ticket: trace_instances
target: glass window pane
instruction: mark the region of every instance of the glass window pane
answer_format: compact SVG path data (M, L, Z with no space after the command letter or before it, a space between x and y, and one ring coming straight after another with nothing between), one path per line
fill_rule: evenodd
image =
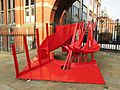
M83 4L86 5L87 5L87 0L83 0Z
M86 22L87 20L87 13L85 12L83 12L83 18Z
M13 0L13 8L15 8L15 0Z
M89 21L92 21L92 11L89 11Z
M27 8L25 9L26 15L27 16L29 16L29 8Z
M87 9L84 5L83 7L83 11L86 12L87 12Z
M35 16L31 16L31 22L33 23L35 20Z
M31 14L34 15L35 15L35 11L34 7L32 8L31 9Z
M34 5L34 0L31 0L31 5Z
M11 8L10 0L8 0L8 9L12 9Z
M98 3L94 2L94 13L97 14L97 4Z
M1 24L5 23L4 22L4 13L2 11L1 16Z
M72 4L77 7L78 9L80 5L79 1L77 1Z
M29 6L29 0L26 0L26 6Z
M74 5L72 5L72 15L74 15Z
M12 23L15 23L15 10L13 10L12 13Z
M26 13L25 20L26 22L30 22L30 18L29 14L30 16L29 9L30 8L25 8L25 15Z
M5 9L4 8L4 5L3 0L1 0L1 10Z
M11 13L12 12L8 11L8 24L11 23Z

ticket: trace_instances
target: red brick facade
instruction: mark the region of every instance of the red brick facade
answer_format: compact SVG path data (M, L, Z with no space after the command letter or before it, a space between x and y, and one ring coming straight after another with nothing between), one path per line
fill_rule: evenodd
M28 33L31 34L29 33L34 33L34 20L33 18L32 22L27 22L26 24L25 19L26 19L25 6L26 8L25 4L25 1L28 1L26 0L14 0L15 8L14 7L15 11L15 23L13 24L14 23L10 23L8 24L9 17L10 18L12 17L12 13L11 12L11 17L8 16L9 12L8 14L8 2L9 0L3 0L4 6L3 4L4 8L4 24L0 24L0 30L2 30L4 32L8 32L10 35L10 28L12 28L14 32ZM53 13L52 11L54 3L55 3L55 0L36 0L36 23L36 28L39 28L40 33L40 37L41 35L42 39L45 38L44 31L45 27L45 23L49 23L54 20L51 19L51 16L53 19ZM29 1L35 1L35 0L27 0ZM34 10L35 8L35 7L33 4ZM52 16L51 13L51 11L52 12ZM33 11L35 12L35 10ZM10 0L11 1L13 0ZM35 17L35 14L34 15Z
M47 23L49 23L49 29L51 34L53 30L53 28L50 24L50 23L55 22L62 22L64 15L64 10L68 10L69 8L76 0L0 0L1 7L0 8L0 28L0 32L4 32L8 34L14 33L27 34L34 34L35 27L38 28L39 28L40 37L40 41L41 43L46 36L45 27L46 22ZM3 9L2 11L1 6L3 2ZM100 0L93 0L98 2ZM1 20L3 20L3 23L1 23L2 22ZM3 17L2 15L3 13ZM36 16L36 20L35 18ZM33 38L32 40L34 40Z

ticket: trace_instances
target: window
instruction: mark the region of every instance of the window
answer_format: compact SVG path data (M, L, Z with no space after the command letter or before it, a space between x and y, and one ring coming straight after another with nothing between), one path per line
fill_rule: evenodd
M94 13L97 14L97 4L95 0L94 5Z
M100 6L96 7L98 8L97 11L98 9L97 13L98 11L97 15L98 13L98 17L100 17L100 10L101 10Z
M92 11L90 9L89 14L89 21L92 21Z
M3 1L5 0L0 0L0 24L4 24L4 2Z
M65 22L65 23L69 23L78 22L81 20L82 9L82 5L80 1L77 1L73 3L69 9L65 14L65 20L64 18Z
M1 0L1 10L3 10L4 5L3 0Z
M34 5L34 0L31 0L31 5Z
M25 21L26 23L30 23L34 22L35 18L35 7L34 2L36 1L32 0L25 0Z
M26 0L26 6L29 6L29 0Z
M8 9L11 9L11 5L10 0L8 0Z
M89 8L91 10L93 10L93 0L88 0Z
M8 5L7 3L8 7L8 24L14 24L15 22L15 0L8 0Z
M83 4L86 5L87 5L87 0L83 0Z
M87 7L83 5L83 20L87 21Z
M72 15L77 16L79 16L79 8L75 7L77 6L72 5Z
M73 18L74 22L76 22L80 21L81 17L81 12L80 14L81 11L79 10L82 10L80 6L81 6L81 5L80 1L77 1L73 3L72 8L72 20Z

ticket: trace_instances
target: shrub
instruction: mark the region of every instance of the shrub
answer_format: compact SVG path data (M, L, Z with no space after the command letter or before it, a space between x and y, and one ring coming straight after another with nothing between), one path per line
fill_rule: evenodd
M98 42L102 44L106 44L110 42L112 39L112 33L107 32L104 32L100 33L98 38Z

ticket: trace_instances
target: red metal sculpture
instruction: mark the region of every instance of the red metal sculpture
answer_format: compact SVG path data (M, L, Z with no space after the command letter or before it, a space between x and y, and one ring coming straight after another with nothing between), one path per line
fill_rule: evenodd
M102 76L98 67L95 59L94 58L94 52L99 51L100 47L99 45L93 37L93 32L95 25L95 23L93 24L90 22L89 21L85 29L84 22L79 23L64 25L60 25L56 26L56 33L55 33L51 35L48 34L48 24L46 24L46 33L47 37L46 38L42 43L40 46L39 35L38 29L36 29L37 47L37 53L36 57L32 60L30 60L27 45L26 36L24 36L24 45L26 53L27 61L27 65L22 71L22 72L19 71L19 67L16 54L15 45L12 45L12 49L13 53L15 67L16 73L16 78L26 79L37 80L48 80L66 82L77 82L82 83L101 84L105 84L105 82ZM58 60L56 60L50 52L58 48L61 47L64 49L62 50L68 52L65 62ZM85 44L83 46L83 42L86 31L88 31L87 36L87 40ZM91 54L91 59L89 62L87 59L88 54Z

